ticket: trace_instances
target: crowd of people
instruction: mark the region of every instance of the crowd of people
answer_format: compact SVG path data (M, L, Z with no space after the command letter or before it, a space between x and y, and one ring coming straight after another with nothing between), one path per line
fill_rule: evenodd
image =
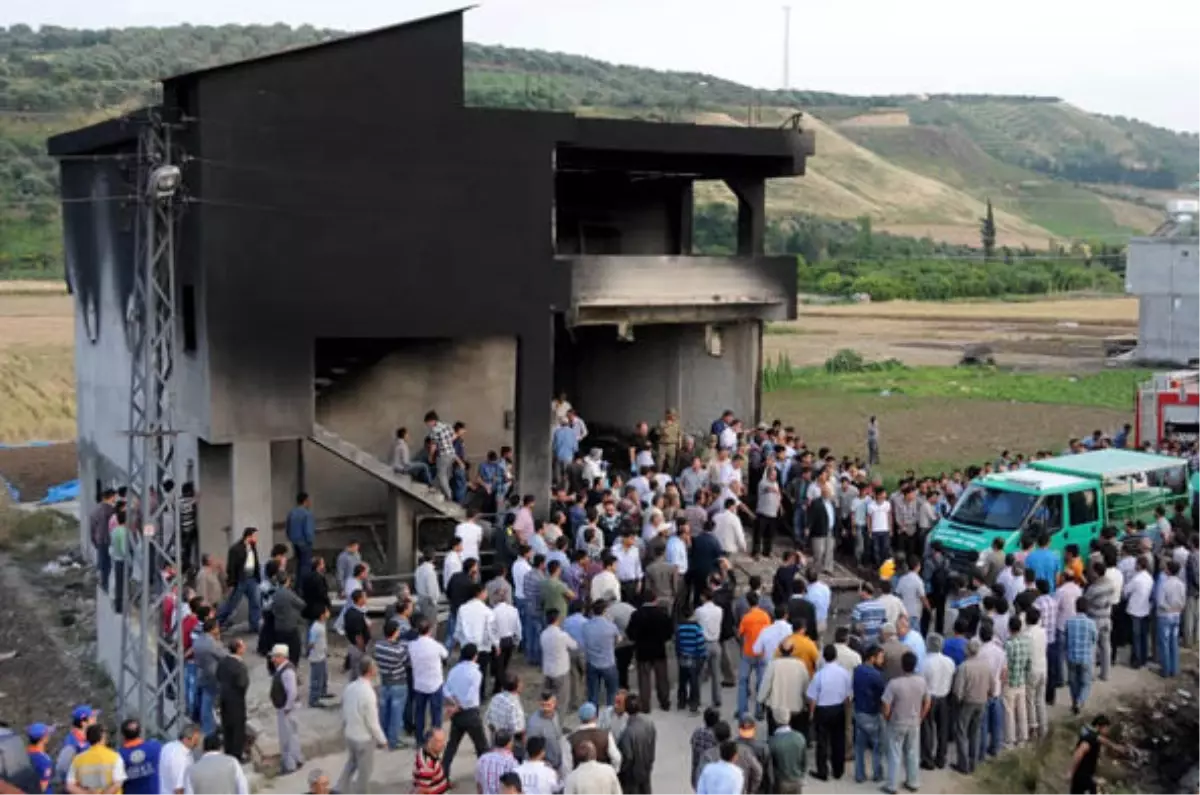
M76 710L68 739L44 780L77 792L86 778L133 792L245 792L247 675L245 638L221 639L243 600L269 670L284 773L303 767L296 709L329 706L330 628L347 643L341 708L348 759L336 791L367 792L378 750L416 746L412 786L420 793L448 792L462 739L468 737L476 752L475 783L480 792L650 793L658 746L654 711L684 710L702 721L690 738L692 786L699 793L800 792L807 781L842 778L850 761L855 781L877 781L886 792L920 787L920 771L952 767L968 775L985 758L1047 735L1047 711L1064 689L1074 711L1085 709L1094 675L1104 681L1126 645L1132 668L1154 661L1163 677L1179 674L1178 642L1196 643L1197 535L1184 507L1146 527L1107 528L1085 549L1055 550L1046 535L1007 555L999 543L983 566L963 571L927 535L975 475L1024 466L1020 454L937 477L907 473L891 493L872 471L880 459L880 428L873 417L867 427L866 461L811 448L782 422L748 429L728 411L714 422L703 445L684 433L673 410L654 428L639 424L626 461L604 462L580 453L587 427L564 399L555 402L555 483L545 520L536 495L509 495L512 470L497 453L468 478L462 434L429 412L426 466L398 452L393 463L467 504L449 550L425 549L410 587L402 586L382 623L366 614L371 572L352 542L338 556L333 573L313 548L315 524L308 495L300 494L285 526L288 540L260 559L255 528L247 528L222 562L205 555L188 588L164 570L164 624L183 633L187 728L167 746L141 739L137 722L122 725L123 746L108 754L106 739L89 707ZM1089 791L1107 723L1098 717L1087 727L1075 765L1073 791ZM845 615L834 605L834 555L866 569L856 605ZM106 525L124 509L107 492L92 521ZM45 753L46 727L29 726L30 757ZM1099 432L1071 449L1124 444ZM512 666L517 655L541 673L540 680L520 677ZM331 576L347 602L335 617L327 585ZM777 564L747 578L741 564L756 558ZM327 791L332 783L323 771L309 771L312 791ZM538 710L526 714L522 693L536 686ZM464 481L482 495L479 503L454 492ZM500 508L489 532L480 518L484 508Z

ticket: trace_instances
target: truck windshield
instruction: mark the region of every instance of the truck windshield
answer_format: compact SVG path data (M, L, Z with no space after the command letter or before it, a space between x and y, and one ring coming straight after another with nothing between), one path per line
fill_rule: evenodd
M970 484L957 502L950 518L958 524L986 530L1013 530L1020 527L1037 500L1036 495L999 489L979 484Z

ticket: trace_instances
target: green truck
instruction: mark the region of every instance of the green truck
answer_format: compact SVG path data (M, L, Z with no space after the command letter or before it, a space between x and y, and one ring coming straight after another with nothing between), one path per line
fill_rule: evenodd
M1050 533L1052 548L1059 550L1075 543L1085 555L1089 544L1105 526L1117 526L1119 533L1127 520L1141 519L1152 525L1156 506L1166 506L1170 515L1177 500L1190 500L1185 459L1114 449L1110 449L1033 461L1024 469L986 475L971 482L961 494L948 518L942 519L931 533L930 541L941 541L954 570L969 572L981 562L995 539L1003 539L1005 552L1018 551L1023 536L1035 538L1043 532Z

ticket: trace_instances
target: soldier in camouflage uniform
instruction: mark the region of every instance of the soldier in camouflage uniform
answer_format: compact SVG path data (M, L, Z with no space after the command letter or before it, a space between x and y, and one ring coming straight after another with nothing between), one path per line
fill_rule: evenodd
M664 420L660 422L657 430L658 452L658 460L662 471L674 476L678 471L678 456L683 436L681 427L678 421L678 412L673 408L667 410Z

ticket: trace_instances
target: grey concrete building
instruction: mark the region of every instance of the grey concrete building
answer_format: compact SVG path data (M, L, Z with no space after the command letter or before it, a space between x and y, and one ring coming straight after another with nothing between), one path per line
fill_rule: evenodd
M1200 239L1197 235L1197 202L1170 202L1168 220L1150 236L1133 238L1128 245L1126 291L1139 297L1139 319L1138 342L1134 355L1138 360L1161 365L1188 365L1200 358Z
M338 548L337 528L359 528L364 546L383 555L395 571L410 571L422 521L457 513L386 466L395 428L406 425L419 449L426 410L466 423L472 461L505 444L515 447L519 491L544 497L550 481L550 399L565 390L589 422L626 427L676 406L688 428L705 427L725 407L748 419L758 418L762 323L796 316L794 259L763 255L764 185L769 178L802 174L814 137L794 124L778 130L649 123L464 107L461 13L455 12L323 44L169 78L157 113L172 123L176 162L183 163L184 209L176 229L178 332L174 398L182 471L198 490L201 551L222 554L242 527L257 526L268 544L300 490L309 492L328 548ZM128 312L135 254L129 172L144 111L54 137L48 147L61 162L68 283L75 297L80 476L86 506L103 485L125 479L130 383ZM724 180L738 196L737 254L729 257L692 257L693 186L697 180Z

